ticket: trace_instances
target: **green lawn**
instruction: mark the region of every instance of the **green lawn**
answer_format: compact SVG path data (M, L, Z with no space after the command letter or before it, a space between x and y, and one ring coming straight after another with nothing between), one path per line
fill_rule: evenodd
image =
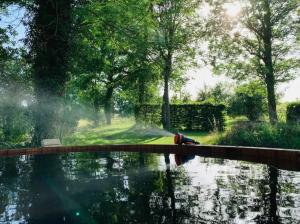
M87 121L80 121L79 125L76 132L63 140L63 145L82 145L105 144L173 144L173 136L171 133L167 133L162 130L157 128L145 129L136 128L135 124L133 119L128 119L120 118L113 120L112 125L108 126L101 126L96 128L92 128ZM217 133L199 132L194 131L192 132L181 132L203 144L212 144L217 136Z

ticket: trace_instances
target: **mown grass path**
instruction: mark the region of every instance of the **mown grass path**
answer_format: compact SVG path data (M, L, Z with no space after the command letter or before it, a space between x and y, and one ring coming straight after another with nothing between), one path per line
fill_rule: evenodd
M81 121L76 132L63 140L63 145L83 145L106 144L173 144L173 137L172 133L166 133L161 129L157 128L153 128L143 129L136 127L135 123L133 119L126 119L120 118L113 120L112 125L108 126L92 127L85 122ZM214 141L217 135L216 133L200 132L192 131L194 132L181 132L196 140L203 144L212 144Z

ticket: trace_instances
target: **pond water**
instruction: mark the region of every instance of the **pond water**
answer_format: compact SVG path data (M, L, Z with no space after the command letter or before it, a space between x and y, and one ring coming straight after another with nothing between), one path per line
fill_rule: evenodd
M44 156L5 158L0 159L0 223L92 223L203 223L300 223L300 172L285 171L263 165L234 161L196 157L192 160L180 166L175 165L174 155L169 156L137 153L120 153L73 153L61 155L52 155Z

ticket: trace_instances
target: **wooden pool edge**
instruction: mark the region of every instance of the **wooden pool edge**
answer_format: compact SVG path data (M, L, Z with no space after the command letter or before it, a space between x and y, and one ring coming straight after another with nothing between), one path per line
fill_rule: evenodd
M228 159L231 160L238 160L271 165L281 169L295 171L300 171L300 150L269 148L248 147L234 146L199 145L145 145L138 144L140 145L97 145L75 146L66 146L52 147L34 148L12 149L6 149L0 150L0 157L8 157L26 155L40 155L75 152L101 152L106 151L110 152L114 151L131 152L156 153L161 153L187 155L195 155L203 157Z

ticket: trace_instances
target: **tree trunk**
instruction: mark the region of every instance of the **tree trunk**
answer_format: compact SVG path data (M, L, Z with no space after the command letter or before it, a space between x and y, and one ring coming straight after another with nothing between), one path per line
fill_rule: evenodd
M266 76L265 80L267 88L268 107L269 117L271 124L274 124L278 122L277 110L276 105L275 84L274 70L273 66L272 49L272 32L271 17L270 2L266 0L264 5L266 10L266 13L264 17L266 27L264 29L264 39L263 37L264 45L264 60L266 71Z
M139 78L138 79L138 92L139 94L138 98L138 102L141 106L141 104L145 104L145 91L146 93L145 79L143 75L144 74L140 74Z
M3 115L2 113L3 118L3 122L2 126L3 132L3 141L6 142L10 142L12 139L13 120L13 116L14 110L12 107L8 106L4 111Z
M278 182L279 172L277 168L273 167L269 167L268 169L269 179L270 194L269 195L270 203L269 218L269 222L272 223L276 224L279 223L278 211L277 200L278 186Z
M43 139L47 139L58 138L58 133L56 130L57 126L58 128L59 119L59 115L60 117L59 111L62 106L60 104L58 99L53 97L48 96L48 97L44 95L45 96L40 96L38 97L36 105L34 109L34 115L35 123L34 134L33 138L32 143L35 146L40 146Z
M175 197L174 188L172 180L171 172L170 167L170 161L169 154L164 154L166 166L166 182L168 195L170 199L171 203L171 221L170 219L168 223L172 223L173 224L177 223L176 215L176 211L175 202L176 201Z
M57 138L55 130L59 121L60 111L62 105L60 102L64 94L65 84L68 78L67 73L68 57L68 53L70 41L71 25L71 5L74 0L35 0L36 7L33 10L34 19L30 27L30 35L29 44L31 52L33 64L33 78L36 98L35 117L35 123L34 136L32 142L34 145L39 146L42 139L49 138Z
M113 103L112 105L113 88L112 86L108 86L106 92L105 97L104 110L105 114L106 122L107 125L111 125L112 115Z
M170 112L169 93L169 80L171 75L172 67L172 57L169 53L167 59L165 62L165 66L163 71L164 85L163 103L162 110L162 118L163 128L166 130L170 130Z
M99 112L100 107L99 103L95 101L94 104L94 120L93 120L95 128L96 127L98 127L100 123L100 119Z
M274 77L273 75L273 79L272 76L266 78L267 89L268 105L269 119L271 123L272 124L276 124L278 121L277 111L276 104L275 88L274 81Z

